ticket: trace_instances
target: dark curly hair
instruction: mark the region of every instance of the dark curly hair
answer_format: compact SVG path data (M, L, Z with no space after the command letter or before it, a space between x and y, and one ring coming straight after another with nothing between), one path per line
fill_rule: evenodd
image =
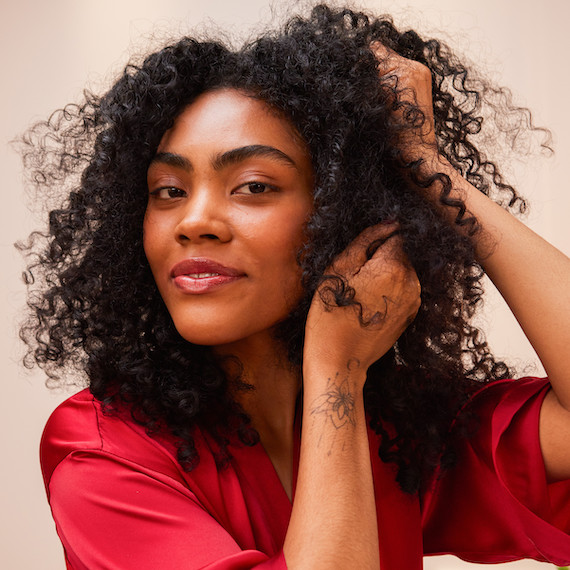
M91 392L111 411L118 402L129 405L134 418L152 432L166 426L179 440L179 462L190 471L199 461L191 436L195 424L210 431L220 441L221 457L229 458L229 435L236 432L243 443L253 446L258 439L245 414L230 396L229 385L240 378L228 378L208 347L189 344L177 332L154 283L142 246L142 224L147 201L146 172L163 134L189 102L208 90L233 87L265 102L290 121L307 145L314 169L314 213L307 226L307 243L300 257L306 294L298 306L279 328L279 337L287 346L292 363L300 365L304 325L310 301L332 259L363 229L384 220L399 220L405 250L422 283L422 306L415 320L391 350L370 368L364 396L372 428L381 436L380 457L397 465L399 484L407 492L415 492L437 465L453 463L453 441L466 430L450 428L466 399L480 384L509 376L507 365L494 359L480 331L470 321L482 297L482 272L468 235L477 231L476 221L468 217L461 201L449 199L450 180L441 174L420 175L421 161L405 161L394 143L403 130L418 127L424 116L412 103L397 103L398 86L391 77L379 79L377 61L369 46L378 40L404 57L419 61L431 69L437 139L441 154L477 188L512 209L526 205L475 143L483 125L483 111L489 108L512 120L503 123L510 134L533 130L528 112L511 106L507 93L475 78L441 41L423 39L414 31L399 32L389 17L375 18L360 12L318 5L307 18L293 17L280 30L266 34L236 51L217 41L198 41L187 36L134 64L129 64L111 89L100 97L87 92L81 105L69 105L34 127L22 138L25 165L35 185L60 202L49 212L49 231L34 233L22 248L31 258L25 277L30 287L30 314L20 333L29 348L25 363L41 365L53 381L65 382L72 368L87 375ZM462 233L441 218L420 191L439 177L441 188L440 203L456 211L455 223L466 228ZM338 302L350 302L350 290L337 289ZM404 121L393 119L398 104Z

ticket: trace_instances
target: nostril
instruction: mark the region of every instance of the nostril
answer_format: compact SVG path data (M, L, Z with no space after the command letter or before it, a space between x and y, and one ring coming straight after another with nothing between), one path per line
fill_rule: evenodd
M179 241L183 241L206 240L220 240L219 236L215 234L201 234L196 238L192 238L191 236L181 233L178 237Z

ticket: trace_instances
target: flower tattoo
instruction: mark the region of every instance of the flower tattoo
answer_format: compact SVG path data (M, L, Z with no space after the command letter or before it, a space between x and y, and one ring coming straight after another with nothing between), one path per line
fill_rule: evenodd
M325 414L332 422L336 429L340 429L349 423L355 425L354 413L355 407L354 398L350 391L349 383L346 379L339 384L335 384L334 380L329 379L328 391L315 400L311 414Z

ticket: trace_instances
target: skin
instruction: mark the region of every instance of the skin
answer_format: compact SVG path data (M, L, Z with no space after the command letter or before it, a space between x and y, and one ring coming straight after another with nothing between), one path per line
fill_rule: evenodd
M155 162L149 170L149 202L145 224L145 250L159 288L180 333L190 341L211 345L220 354L235 354L243 361L246 377L257 389L240 397L285 488L291 498L292 432L296 398L302 389L304 403L300 463L292 514L284 545L285 558L290 569L380 568L374 493L364 411L363 390L367 368L394 344L420 307L420 287L416 275L403 255L394 224L367 228L327 270L347 278L372 325L363 329L354 308L331 308L325 305L326 291L316 292L307 319L301 384L299 371L291 370L271 332L299 297L299 275L294 253L303 238L302 223L310 213L311 170L308 156L286 121L269 112L265 105L234 90L205 94L185 110L162 141L158 152L172 152L190 159L194 168L183 172ZM380 75L396 75L406 97L413 97L426 116L425 124L399 142L408 159L423 158L426 172L441 171L451 176L454 196L461 197L482 228L473 238L481 262L517 317L551 377L552 389L544 401L540 423L540 440L548 476L552 480L570 478L570 457L566 443L570 437L570 386L565 355L569 342L570 260L465 181L438 153L434 137L429 70L376 45ZM246 199L232 192L240 183L227 183L234 175L212 168L212 156L246 145L270 144L292 156L301 169L284 168L284 192ZM199 250L224 261L233 260L248 277L205 299L189 299L170 285L168 274L172 263ZM438 205L439 187L436 182L430 189L418 189L452 224L454 215ZM183 192L162 202L152 195L158 187L179 185ZM391 236L369 261L365 255L366 247L375 239ZM276 305L264 309L258 299L271 299ZM255 166L255 176L265 169ZM243 165L232 165L240 173Z
M303 364L303 396L305 404L303 411L303 433L295 500L284 549L288 567L306 569L379 568L377 520L363 397L367 368L392 346L418 311L420 304L420 288L417 276L403 255L400 242L393 236L366 262L366 247L374 240L391 235L396 228L392 225L380 225L365 230L335 261L329 271L345 277L357 293L356 298L364 307L364 317L373 322L367 328L362 328L355 307L328 309L318 292L314 297L307 320Z
M295 255L302 242L302 228L312 208L312 168L306 152L296 142L289 124L278 118L262 103L235 91L223 90L204 94L182 112L173 126L163 137L147 176L149 197L144 224L144 248L160 292L181 335L191 343L214 346L228 346L237 341L244 344L257 335L268 336L269 329L288 314L300 296L300 271ZM177 287L169 272L176 263L190 258L208 258L238 271L240 278L206 294L189 294Z

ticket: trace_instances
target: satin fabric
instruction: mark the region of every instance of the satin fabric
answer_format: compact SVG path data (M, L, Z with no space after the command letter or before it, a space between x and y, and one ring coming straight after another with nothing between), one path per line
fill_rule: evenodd
M178 569L238 570L251 568L283 570L286 566L282 549L292 506L263 447L231 443L232 462L222 470L216 467L217 444L206 434L196 428L194 438L201 459L197 468L186 474L177 462L175 440L166 433L149 437L125 410L106 415L87 390L66 400L50 417L41 442L41 463L48 496L69 569L167 570ZM538 414L549 384L544 379L496 382L482 389L469 404L480 416L481 429L461 448L459 466L436 476L420 496L409 496L398 490L393 466L377 459L377 435L369 433L378 518L381 566L383 570L421 570L423 555L449 553L477 562L504 562L526 557L562 565L570 563L570 481L547 485L538 439ZM297 471L300 433L297 429L294 479Z

